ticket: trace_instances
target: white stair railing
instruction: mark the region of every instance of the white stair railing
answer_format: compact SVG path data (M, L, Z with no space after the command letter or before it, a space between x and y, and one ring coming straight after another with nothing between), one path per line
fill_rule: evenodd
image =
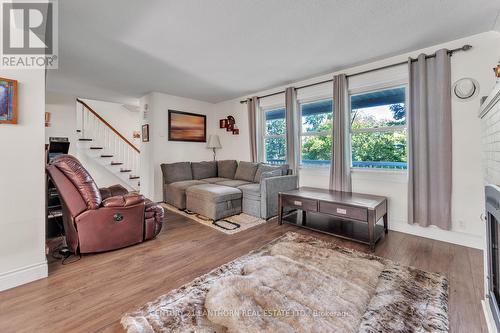
M83 101L79 99L76 100L81 106L81 110L80 131L82 139L92 139L91 147L98 148L99 154L98 156L104 160L105 164L120 163L120 172L127 174L127 178L134 178L138 176L140 168L140 150L136 147L96 112ZM103 155L106 157L101 157Z

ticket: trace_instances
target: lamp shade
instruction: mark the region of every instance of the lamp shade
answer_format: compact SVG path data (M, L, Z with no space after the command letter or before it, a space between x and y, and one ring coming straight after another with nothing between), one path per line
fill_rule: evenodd
M218 135L210 135L208 139L207 146L207 148L222 148Z

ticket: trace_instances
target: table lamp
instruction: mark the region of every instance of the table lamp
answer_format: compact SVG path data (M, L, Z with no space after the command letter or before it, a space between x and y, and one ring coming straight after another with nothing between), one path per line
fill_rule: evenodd
M218 135L210 135L208 139L207 146L207 148L213 149L214 162L216 159L216 149L218 149L222 148Z

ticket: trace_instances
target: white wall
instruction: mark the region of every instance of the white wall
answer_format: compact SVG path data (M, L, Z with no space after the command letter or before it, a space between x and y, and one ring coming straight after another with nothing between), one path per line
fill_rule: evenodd
M248 116L246 104L240 104L238 99L215 104L214 110L215 118L215 129L213 129L214 134L218 134L221 142L222 148L217 151L217 159L232 159L250 161L249 138ZM219 129L219 119L223 119L230 115L232 115L235 119L236 125L239 129L240 135L234 135L224 129Z
M50 126L45 128L45 143L48 143L50 137L67 137L70 141L70 152L74 151L77 137L76 128L76 97L74 96L46 91L45 111L51 113Z
M483 187L480 160L480 124L477 115L480 97L489 93L495 81L492 69L500 57L500 34L496 32L489 32L457 40L357 67L299 82L291 83L287 86L298 86L321 81L331 78L333 74L344 73L353 73L394 63L405 61L409 56L415 57L420 53L431 53L440 48L453 48L460 47L464 44L472 44L473 50L456 53L452 58L452 82L463 77L471 77L477 80L481 86L480 95L464 103L453 99L452 103L453 131L453 174L452 213L452 232L438 229L434 227L424 228L407 224L407 174L403 172L379 171L361 171L353 173L353 191L383 195L389 197L389 215L391 229L456 243L482 248L483 227L480 216L484 208ZM247 96L216 104L215 109L216 120L230 115L234 116L241 133L239 136L227 135L217 128L219 123L214 122L215 130L220 135L222 147L218 158L232 158L246 160L250 159L246 104L238 103ZM300 173L302 186L328 187L328 170L304 169ZM386 71L377 71L363 77L353 77L361 87L363 82L379 81L388 76ZM248 95L262 95L283 90L285 86Z
M160 164L165 163L170 163L182 161L200 161L212 159L212 151L206 148L206 143L184 142L180 142L168 141L168 109L207 115L207 138L215 126L215 119L213 115L214 104L180 97L155 92L141 98L141 118L143 118L144 110L144 105L148 103L147 119L142 119L142 124L150 124L150 142L141 144L141 192L155 201L162 201L162 176Z
M0 291L47 276L47 267L45 253L45 202L44 139L45 79L45 70L0 70L0 77L18 80L18 125L0 124L0 254Z
M87 99L81 99L87 104L128 140L137 147L139 147L141 139L133 139L133 131L140 131L140 113L138 108L137 111L132 111L124 107L123 104L118 103Z

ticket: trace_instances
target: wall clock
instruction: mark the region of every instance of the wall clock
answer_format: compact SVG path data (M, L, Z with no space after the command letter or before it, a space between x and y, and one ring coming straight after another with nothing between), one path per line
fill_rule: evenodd
M465 101L471 99L479 94L479 83L475 79L469 78L463 78L456 81L453 85L452 90L453 94L458 100Z

